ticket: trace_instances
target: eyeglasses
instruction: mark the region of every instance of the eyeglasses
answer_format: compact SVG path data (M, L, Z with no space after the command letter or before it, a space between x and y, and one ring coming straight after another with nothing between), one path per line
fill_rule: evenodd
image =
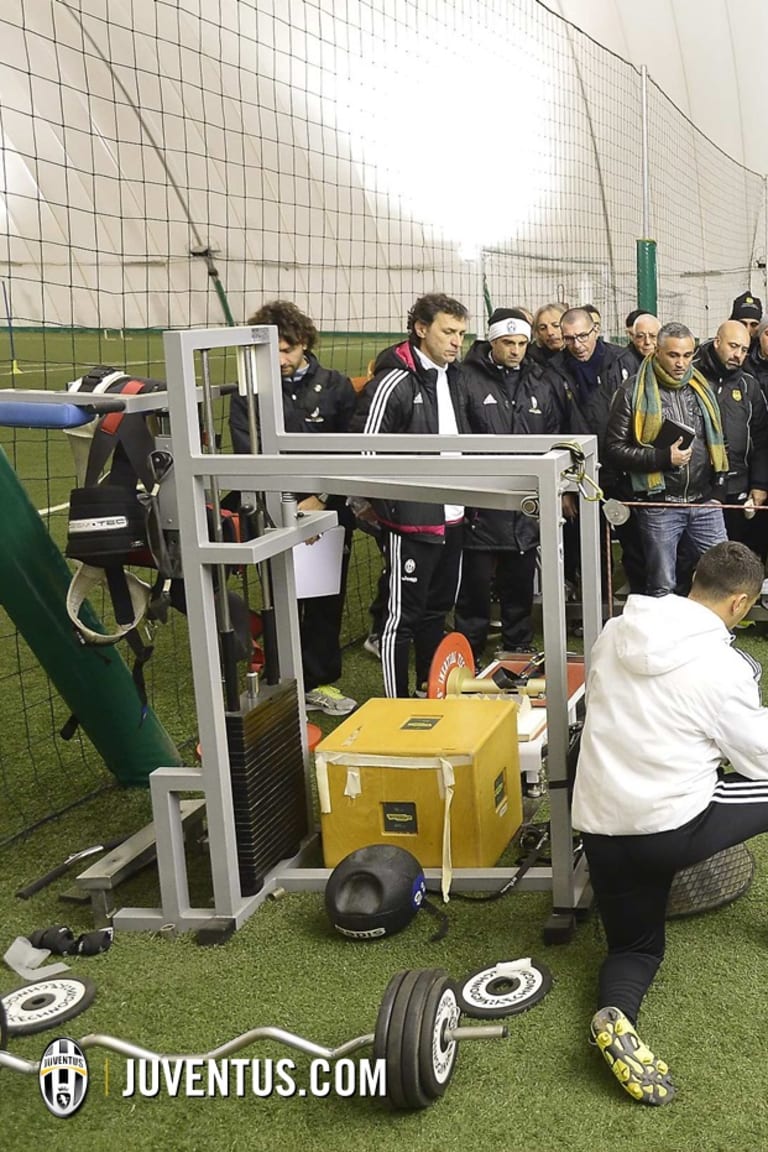
M588 340L591 334L595 331L597 326L593 325L588 331L571 335L563 335L563 340L566 345L572 346L576 344L585 344Z

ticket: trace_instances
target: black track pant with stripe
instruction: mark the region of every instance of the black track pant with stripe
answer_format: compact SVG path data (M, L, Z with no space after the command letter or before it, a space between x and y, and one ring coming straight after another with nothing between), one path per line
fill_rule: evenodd
M676 872L768 829L768 781L754 781L730 772L718 782L710 805L690 822L674 830L652 834L615 837L585 833L583 837L593 891L607 938L608 953L600 969L598 1007L617 1006L635 1023L643 999L664 956L666 907L669 891Z
M465 549L462 562L462 578L456 606L455 621L456 629L467 638L472 647L476 665L481 666L490 626L492 580L495 572L495 585L500 607L501 631L501 645L504 650L511 651L530 646L533 640L533 626L531 616L533 604L537 549L534 547L526 551Z
M391 532L387 533L385 551L388 580L387 598L381 633L380 646L385 695L389 697L408 697L410 693L408 676L410 649L413 642L415 654L416 688L427 682L432 657L444 634L446 617L454 606L461 576L463 524L446 526L444 541L433 543L413 540L408 535Z

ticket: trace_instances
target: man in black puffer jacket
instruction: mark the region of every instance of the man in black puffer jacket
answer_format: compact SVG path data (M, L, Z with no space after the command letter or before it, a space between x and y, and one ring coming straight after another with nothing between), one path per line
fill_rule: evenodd
M729 468L724 487L725 505L745 505L749 501L751 506L760 507L768 501L768 409L758 383L745 367L750 343L748 330L741 322L730 320L721 324L714 339L701 344L693 360L717 396L722 418L724 436L727 446ZM729 539L745 543L761 554L762 539L765 535L764 514L753 518L746 517L740 509L724 508L724 518Z
M539 531L538 521L517 511L479 508L466 510L461 584L455 610L456 629L465 635L471 645L476 664L480 666L489 630L492 580L495 571L495 584L500 606L502 647L509 652L529 649L533 639L531 613ZM560 433L559 413L540 367L526 357L532 330L522 310L495 309L489 321L488 339L475 341L462 364L468 422L472 433L495 435Z
M444 633L446 615L453 608L460 576L464 507L460 506L377 498L370 503L382 530L387 582L387 599L380 640L380 649L386 697L409 697L408 671L411 642L415 650L416 692L424 693L432 657ZM457 364L469 315L464 305L446 295L434 293L418 298L408 316L409 339L383 351L376 360L374 376L363 388L352 429L370 433L395 433L415 435L458 434L469 432L464 413L461 374Z

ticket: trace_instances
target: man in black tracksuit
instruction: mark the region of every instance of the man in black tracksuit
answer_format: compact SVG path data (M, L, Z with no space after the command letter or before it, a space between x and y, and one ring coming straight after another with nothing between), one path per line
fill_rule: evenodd
M457 506L377 498L371 503L383 532L387 582L387 600L380 640L380 648L385 692L388 697L409 697L408 667L411 641L415 648L416 692L424 692L432 657L444 633L445 617L454 605L460 577L464 508ZM460 371L456 365L467 323L467 310L461 303L443 294L430 294L417 300L408 316L409 339L382 352L376 360L374 376L362 391L354 427L368 433L400 433L414 435L468 433L464 412Z
M599 340L595 324L587 310L575 308L563 314L560 321L565 347L548 362L545 375L562 410L562 426L564 432L596 435L598 442L598 459L603 463L598 479L605 494L621 500L628 494L616 473L605 465L605 438L612 395L630 374L620 361L625 348ZM622 562L631 593L643 593L645 586L645 566L638 528L633 515L615 530L622 548ZM572 579L574 566L578 564L579 537L575 524L566 524L564 534L566 557L566 577ZM603 584L607 579L610 557L603 547Z
M249 325L276 325L278 331L285 432L335 433L348 431L358 398L351 381L342 373L323 367L312 352L317 336L315 324L292 303L278 300L263 305L249 321ZM343 695L334 685L342 670L340 635L354 518L347 506L345 497L321 493L299 495L299 511L335 510L345 533L340 592L334 595L306 598L298 601L306 710L320 710L331 716L345 715L354 709L356 701ZM230 406L230 428L234 450L239 453L251 453L246 400L235 394Z
M471 643L476 665L480 666L489 631L492 581L495 569L495 585L500 607L502 648L508 651L519 651L531 648L533 637L531 614L539 532L538 520L517 511L479 508L466 510L461 584L455 610L455 626ZM462 363L468 425L472 433L494 435L559 433L559 415L540 367L526 356L532 330L523 312L515 309L496 309L490 318L488 339L475 341Z
M714 339L701 344L693 361L716 394L721 414L729 467L722 497L726 505L745 505L749 500L756 507L761 507L768 499L768 409L758 383L749 372L747 357L750 343L748 331L740 321L729 320L721 324ZM748 545L762 555L766 528L763 513L751 520L739 509L725 507L723 511L728 538Z

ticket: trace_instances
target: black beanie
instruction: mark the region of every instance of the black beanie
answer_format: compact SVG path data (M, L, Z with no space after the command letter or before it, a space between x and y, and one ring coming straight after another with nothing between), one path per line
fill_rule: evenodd
M513 308L496 308L491 315L488 322L489 326L498 322L508 319L518 319L523 320L527 323L531 323L521 310Z
M763 311L762 303L760 299L752 295L751 292L746 292L734 299L732 310L730 317L731 320L743 320L748 319L760 321L762 319Z

